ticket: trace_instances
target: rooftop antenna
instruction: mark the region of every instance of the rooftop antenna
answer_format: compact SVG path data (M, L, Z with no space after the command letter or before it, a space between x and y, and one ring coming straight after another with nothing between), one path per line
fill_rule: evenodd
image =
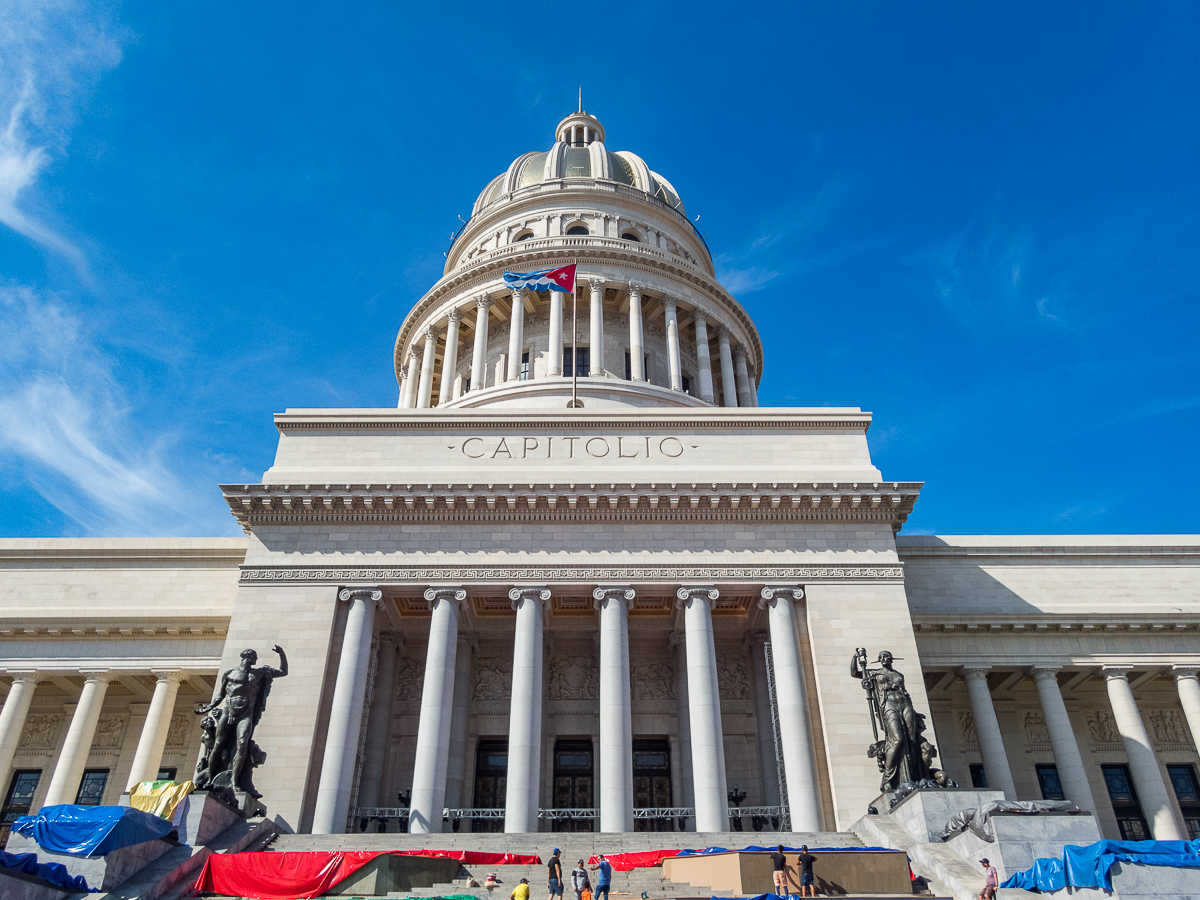
M582 113L582 88L580 85L579 90L578 112Z

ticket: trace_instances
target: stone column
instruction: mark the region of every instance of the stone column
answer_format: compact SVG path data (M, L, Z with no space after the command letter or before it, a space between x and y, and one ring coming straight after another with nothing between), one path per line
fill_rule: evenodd
M549 609L551 591L545 587L519 587L510 590L509 597L517 614L514 646L509 725L505 826L506 833L529 833L538 831L538 821L543 703L543 620Z
M664 313L668 355L670 384L671 390L682 391L682 374L681 370L676 299L668 297L664 299Z
M403 647L403 640L397 635L390 633L380 633L377 645L375 682L372 702L367 715L367 728L364 746L364 755L359 781L357 805L363 807L390 805L381 802L381 792L394 699L397 658Z
M1003 791L1006 800L1017 800L1015 786L1003 742L1003 736L997 719L986 679L990 666L964 666L964 674L984 769L989 789Z
M448 322L439 388L438 405L443 406L453 399L453 383L456 373L461 312L455 309L448 312Z
M738 407L735 378L730 345L730 332L722 325L718 330L719 353L722 376L723 402L724 407Z
M460 587L431 587L424 594L432 612L419 722L411 797L409 825L409 833L436 833L441 832L448 761L446 750L449 743L453 706L459 612L466 607L466 591Z
M729 831L728 796L723 741L723 734L711 612L719 593L715 587L685 587L677 590L677 606L685 610L685 638L687 649L689 704L697 833Z
M589 373L594 376L606 374L604 359L604 336L603 313L604 280L599 278L593 278L588 281L590 292L590 351Z
M476 297L476 314L472 365L470 379L470 388L472 392L483 390L486 386L486 358L488 338L488 324L489 310L493 301L485 296Z
M400 377L398 401L397 408L406 408L405 403L408 395L407 388L407 377L408 375L407 368L401 370Z
M679 741L680 759L674 763L680 767L682 788L682 806L689 807L694 806L694 789L692 769L691 733L688 687L688 672L686 654L686 639L684 631L672 631L669 636L669 642L675 650L677 708L677 722Z
M1095 811L1096 807L1072 725L1058 684L1056 668L1034 668L1033 674L1055 760L1055 764L1065 797L1081 809Z
M161 764L179 687L185 675L179 670L152 670L157 680L138 742L125 789L127 791L140 782L156 780Z
M407 375L404 381L405 392L402 403L402 408L414 408L417 404L418 388L420 377L420 354L415 345L409 348L407 358Z
M431 326L424 331L424 344L420 371L417 402L418 408L430 408L432 395L432 385L436 359L436 347L438 332Z
M631 702L628 638L628 612L635 598L634 590L626 586L600 586L593 591L594 605L600 612L599 719L600 831L604 833L632 832L634 828L633 811Z
M750 407L752 403L751 393L749 383L750 382L745 352L741 346L734 351L734 357L738 407Z
M506 381L513 382L520 380L523 346L523 331L524 299L527 291L523 288L511 294L512 303L509 338L509 355Z
M630 363L631 380L635 382L642 382L646 381L644 359L641 286L630 282L629 289Z
M714 392L708 336L706 314L698 308L694 313L694 320L696 335L696 352L698 364L699 395L702 400L709 403L714 403Z
M107 689L112 677L107 671L81 671L86 680L74 713L43 805L74 804L88 759Z
M1193 745L1200 749L1200 683L1197 676L1200 671L1199 667L1179 666L1174 666L1172 670L1176 680L1177 690L1189 729L1191 732ZM0 756L0 774L3 774L3 758ZM0 734L3 734L3 727L0 723Z
M0 714L0 791L6 791L8 787L9 773L24 727L39 675L35 670L10 671L13 681Z
M751 369L749 373L749 381L748 381L751 398L751 406L757 408L759 404L757 396L757 385L756 381L757 377L757 370Z
M467 755L467 730L470 696L473 653L479 644L476 633L460 631L458 635L449 750L445 802L446 807L459 808L463 807L465 774Z
M328 724L327 736L316 799L312 829L313 834L344 834L349 813L370 659L376 607L382 598L382 592L375 587L345 588L338 595L339 600L350 604L344 631Z
M757 740L763 781L765 804L777 806L781 804L777 763L770 705L770 695L767 674L764 646L768 639L768 632L760 630L746 633L743 643L750 654L754 683Z
M563 308L565 296L563 292L557 291L550 291L550 315L548 340L549 344L549 356L547 376L561 376L563 371L563 351L564 347L563 334Z
M815 753L809 726L810 717L807 702L807 693L797 632L794 603L804 598L804 590L798 586L768 587L762 589L759 605L768 610L781 742L792 832L818 832L823 830L823 824Z
M1181 840L1185 839L1174 816L1162 774L1127 679L1130 666L1105 666L1103 670L1110 702L1118 730L1122 738L1135 788L1155 840Z

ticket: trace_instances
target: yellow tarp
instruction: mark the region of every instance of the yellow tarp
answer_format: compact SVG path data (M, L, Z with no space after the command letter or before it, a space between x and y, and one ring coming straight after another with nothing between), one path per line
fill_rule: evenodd
M171 820L177 807L194 788L193 782L155 781L140 782L130 790L130 802L132 807Z

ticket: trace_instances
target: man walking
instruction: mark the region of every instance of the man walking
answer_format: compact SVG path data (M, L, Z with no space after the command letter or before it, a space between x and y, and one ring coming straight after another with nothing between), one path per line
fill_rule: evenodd
M594 900L599 900L602 894L605 900L609 900L609 895L612 872L612 866L607 861L604 854L599 854L597 866L593 867L597 873L597 879Z
M548 862L548 887L549 893L548 900L561 900L564 890L562 868L559 856L561 852L560 848L555 848Z
M979 863L983 866L986 877L985 886L982 892L978 896L980 900L994 900L998 887L998 872L990 863L989 858L982 858Z

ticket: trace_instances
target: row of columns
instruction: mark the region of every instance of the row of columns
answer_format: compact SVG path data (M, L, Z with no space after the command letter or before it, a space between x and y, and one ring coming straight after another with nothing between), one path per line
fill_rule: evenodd
M1186 840L1172 811L1168 791L1128 680L1132 666L1105 666L1101 669L1117 729L1122 740L1134 786L1155 840ZM1096 811L1096 806L1082 757L1057 679L1058 667L1034 667L1032 671L1063 792L1066 798L1082 809ZM982 762L990 788L1003 791L1007 800L1017 800L1014 779L1004 747L1003 738L986 680L989 666L969 664L963 671L976 728ZM1193 667L1175 667L1173 671L1181 704L1194 739L1200 735L1200 669Z
M432 405L432 388L439 332L431 325L424 330L420 350L416 341L410 348L402 378L399 407L404 408L426 408ZM733 347L730 331L723 324L717 328L718 358L722 381L721 406L757 406L757 394L743 346ZM606 282L599 277L588 279L589 317L590 374L612 376L605 368L603 300ZM470 380L471 391L483 390L488 379L486 374L489 311L495 300L482 295L475 300L474 338ZM630 379L635 382L646 382L641 286L631 282L629 289L629 317ZM706 313L698 308L692 312L696 331L697 387L699 397L706 402L716 404ZM513 293L505 382L520 380L524 340L524 307L527 291L523 289ZM439 406L452 400L462 310L452 310L448 318L438 400ZM670 389L683 391L677 300L669 297L663 299ZM549 354L547 377L563 375L563 292L550 292Z
M466 605L466 590L455 585L427 589L431 617L409 812L410 833L440 832L449 771L462 772L466 713L469 664L463 665L457 618ZM695 807L697 832L728 831L727 784L712 612L720 591L708 585L679 587L675 605L684 611L684 631L676 646L679 657L680 749L684 756L684 804ZM504 831L522 834L538 830L543 709L544 631L552 591L541 585L513 587L508 594L516 615L510 707ZM637 594L629 585L603 585L593 588L593 604L599 615L599 814L602 833L633 831L632 731L628 618ZM351 604L343 640L312 832L340 833L348 817L370 650L371 621L382 592L373 587L343 589L340 599ZM821 831L822 823L802 664L793 604L804 596L799 587L764 588L760 605L768 608L793 831ZM383 759L365 759L360 796L378 795L378 775L365 772L367 762L380 772ZM395 670L395 644L379 647L379 677ZM375 709L368 718L368 757L371 743L384 743L374 731ZM385 721L391 698L384 697L381 718Z
M52 775L44 805L74 803L85 771L109 684L117 677L107 670L80 670L85 681ZM154 780L160 769L179 686L186 676L182 670L152 670L156 681L127 781L126 790L140 782ZM37 684L42 675L37 670L10 670L13 681L0 713L0 777L7 776L16 753Z

